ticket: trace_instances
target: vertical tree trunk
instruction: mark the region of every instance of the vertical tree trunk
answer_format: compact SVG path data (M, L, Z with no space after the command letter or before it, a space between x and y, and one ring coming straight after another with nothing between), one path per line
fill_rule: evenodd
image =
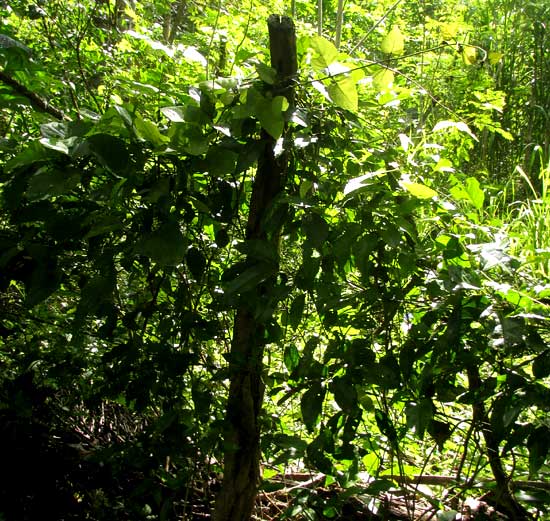
M250 519L260 480L260 433L259 418L262 406L264 391L262 380L265 316L262 321L256 317L251 305L243 300L236 312L231 350L229 361L230 381L224 439L224 472L222 488L217 499L213 519L217 521L246 521ZM283 188L288 160L286 152L274 157L275 140L263 131L264 152L258 163L257 173L253 185L247 227L247 240L278 241L279 230L270 230L270 237L262 227L266 214ZM292 82L297 70L296 45L294 25L290 18L271 14L268 20L270 42L271 62L278 75L277 94L286 95L292 108L293 102ZM256 302L270 293L269 280L256 289Z
M483 401L478 402L473 404L473 422L481 431L484 438L487 451L487 457L497 486L494 499L499 506L506 514L510 520L517 521L524 521L530 518L529 514L518 502L511 491L509 479L504 469L499 453L499 443L492 429ZM478 391L481 387L481 378L478 366L472 366L467 368L467 373L470 391Z

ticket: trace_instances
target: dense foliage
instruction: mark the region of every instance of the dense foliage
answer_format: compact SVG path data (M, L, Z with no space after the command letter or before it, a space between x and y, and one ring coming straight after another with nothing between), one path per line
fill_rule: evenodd
M233 376L231 351L236 310L245 309L262 328L254 341L261 347L265 396L261 419L264 490L268 494L289 468L324 474L324 485L338 491L328 497L297 487L280 519L328 519L342 516L349 496L373 497L408 485L421 492L422 476L446 478L423 496L437 519L454 519L467 497L481 498L511 520L548 515L550 358L548 345L550 155L548 6L538 0L519 6L513 1L345 3L341 19L336 2L225 2L86 0L79 2L1 2L0 69L0 210L0 442L6 486L0 490L0 519L186 519L211 512L229 443L224 443L227 395ZM265 237L251 239L247 232L251 190L268 141L289 160L284 186L262 220ZM270 60L266 19L271 12L292 13L297 27L298 77L293 80L294 101L282 96ZM410 519L421 514L413 502L408 506Z

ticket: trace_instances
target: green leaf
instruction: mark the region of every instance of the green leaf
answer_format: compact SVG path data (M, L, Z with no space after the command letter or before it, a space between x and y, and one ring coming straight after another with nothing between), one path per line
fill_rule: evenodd
M32 307L47 299L52 293L58 289L61 283L62 275L61 271L57 268L56 260L48 257L40 258L35 258L36 264L30 276L25 282L25 287L26 291L25 302L26 306Z
M85 227L91 226L89 230L83 238L87 239L101 235L114 231L119 230L124 226L119 216L113 215L99 215L93 214L84 221Z
M494 65L501 61L501 60L504 56L504 54L500 52L493 51L489 51L488 54L488 60L491 65Z
M46 168L40 169L30 178L26 196L31 200L36 200L64 194L76 188L80 181L80 171L69 167L63 170L59 169L51 170Z
M470 200L477 209L482 209L484 201L484 192L480 187L480 183L475 177L470 177L466 179L464 187L466 192L468 195Z
M477 48L469 45L464 45L462 51L462 56L463 60L466 65L473 65L477 63L478 57L478 52Z
M217 177L221 177L234 174L238 158L238 154L221 146L211 146L208 150L205 161L205 169L213 175Z
M333 43L320 36L314 36L310 38L309 46L313 53L311 64L315 70L320 71L326 68L336 60L338 56L338 51Z
M300 359L298 350L294 344L290 344L285 347L283 360L286 367L290 373L299 365Z
M365 493L369 495L376 496L383 492L389 491L391 489L396 487L396 483L394 481L387 479L378 479L371 482L365 491Z
M255 113L262 127L275 139L279 139L282 135L284 128L284 113L288 108L288 100L283 96L277 96L273 99L265 98L260 95L256 102L255 109Z
M145 141L147 141L156 147L161 147L171 140L168 137L162 134L161 133L156 125L151 121L145 120L138 116L134 121L135 130L137 137Z
M258 262L249 267L234 279L229 282L225 288L225 293L229 295L237 294L241 294L254 288L271 276L276 272L276 264L267 262Z
M276 245L272 242L267 240L252 239L250 240L246 240L235 245L236 250L246 255L249 260L252 259L266 262L277 263L279 259Z
M380 91L387 89L393 84L394 80L394 72L388 69L384 68L377 71L373 76L373 84L376 89Z
M305 295L306 294L302 293L295 298L290 308L289 315L289 324L292 328L292 329L296 330L300 323L302 319L303 312L305 307Z
M329 231L329 225L321 216L316 213L314 213L304 219L302 225L308 240L313 248L320 249L328 237Z
M443 121L439 121L434 127L432 131L435 132L441 131L456 130L467 134L471 137L476 141L478 141L477 137L473 133L467 124L463 122L458 122L447 120Z
M272 439L274 444L281 449L295 449L298 453L302 453L306 450L307 446L307 442L303 440L297 436L288 435L283 433L276 433Z
M437 192L434 190L423 184L414 182L402 181L401 184L411 195L420 199L431 199L437 196Z
M334 103L341 108L355 113L358 109L358 95L355 80L350 76L339 76L336 81L333 80L327 89L329 96Z
M383 356L378 365L377 372L374 376L379 384L386 389L398 388L401 382L400 371L398 362L395 356L391 353Z
M207 262L203 252L197 248L193 247L188 250L186 257L186 262L190 272L194 279L198 281L202 280L207 264Z
M96 134L91 136L87 139L86 143L90 151L95 155L99 162L107 168L115 173L123 173L127 171L129 166L130 158L126 145L120 138L107 134Z
M43 137L48 138L64 139L68 137L67 132L67 124L63 122L52 122L40 125L40 130Z
M56 138L50 137L52 138L41 138L40 142L43 146L64 154L66 155L70 155L72 146L74 145L76 138L62 139Z
M384 411L377 409L375 411L375 420L379 429L382 434L386 436L391 443L395 443L397 440L397 433L395 429L394 425L391 419L388 414Z
M533 362L532 366L532 370L533 376L538 379L544 378L550 375L550 349L537 356Z
M422 399L418 403L412 404L406 407L407 424L409 428L414 428L417 437L422 440L425 432L433 416L433 405L430 399Z
M274 85L276 82L277 74L275 69L267 65L262 62L256 63L256 70L261 80L265 83L269 85Z
M82 289L81 294L76 313L77 317L81 319L89 315L95 315L99 313L104 303L109 301L112 297L112 294L115 287L115 281L113 277L106 275L97 275L88 281Z
M473 206L479 210L483 208L485 195L483 190L481 189L479 181L475 177L470 177L462 184L457 184L450 189L450 194L458 200L468 200Z
M330 390L333 394L336 402L341 409L346 413L350 413L356 409L358 405L358 399L357 392L353 384L346 377L335 377L331 383Z
M319 257L306 256L303 260L301 265L296 275L295 279L295 283L297 287L301 289L306 290L312 289L315 278L319 270L321 258Z
M429 422L427 429L429 434L433 438L441 452L444 448L444 444L450 437L452 433L452 428L448 423L442 422L435 420Z
M51 160L54 155L49 148L46 148L36 141L32 141L28 146L19 153L12 159L7 162L4 167L7 172L15 169L33 164L38 162Z
M322 408L325 395L325 390L319 382L313 382L310 387L303 395L301 401L301 412L304 423L309 432L314 430L317 420L322 412Z
M389 32L382 40L381 45L381 49L383 53L388 54L392 54L396 55L401 54L404 50L404 37L399 27L400 26L394 26Z
M199 417L200 421L208 421L208 415L213 399L212 391L207 387L205 383L198 380L196 380L192 386L191 393L196 415Z
M144 235L137 243L135 247L136 253L147 256L157 263L163 266L176 265L181 263L185 254L186 248L186 241L181 232L178 223L171 221L161 226L158 230Z
M531 476L535 475L544 463L548 454L550 447L550 430L546 427L538 427L528 436L527 445L529 452L529 472Z
M165 117L169 120L173 122L185 122L186 120L185 115L186 107L176 106L170 106L168 107L162 107L160 110Z

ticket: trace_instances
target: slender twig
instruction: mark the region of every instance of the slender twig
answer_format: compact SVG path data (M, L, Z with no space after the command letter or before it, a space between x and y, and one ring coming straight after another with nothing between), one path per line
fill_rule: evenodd
M338 50L340 47L342 31L343 22L344 6L344 0L338 0L337 15L336 26L335 41L335 45Z
M206 67L206 80L210 79L209 78L209 72L211 57L211 53L212 49L213 41L218 29L218 25L221 11L222 7L222 2L223 1L219 0L218 5L216 17L211 37L208 46L208 51Z
M352 55L355 51L366 39L389 15L397 6L402 0L396 0L394 4L390 6L384 15L371 27L361 39L352 49L349 54Z
M69 118L60 110L52 106L45 100L22 84L4 72L0 70L0 81L14 89L19 94L28 99L33 107L52 116L57 119L62 120L68 120Z
M323 0L318 0L317 5L317 26L318 36L322 36L323 20Z
M235 49L234 54L234 58L229 72L229 76L231 76L236 63L237 57L238 52L246 39L248 35L249 28L252 14L253 0L250 1L249 11L247 21L242 39L240 41Z

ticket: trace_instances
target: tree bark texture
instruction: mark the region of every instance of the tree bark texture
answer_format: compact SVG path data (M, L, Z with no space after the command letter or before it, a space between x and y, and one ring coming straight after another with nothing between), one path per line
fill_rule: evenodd
M230 381L224 438L224 473L222 487L217 499L213 519L217 521L248 521L251 517L260 480L260 427L259 422L264 394L264 387L262 382L265 318L259 319L255 314L254 303L269 295L270 287L274 281L269 279L254 290L255 294L250 299L242 298L235 316L231 349L229 360ZM276 248L280 231L270 228L269 236L263 225L268 212L283 189L288 161L286 151L276 157L274 152L275 140L265 132L262 132L263 152L259 160L251 195L246 233L248 240L272 241ZM268 20L271 60L272 67L276 70L278 79L274 94L286 96L292 109L293 103L293 81L297 72L296 41L293 21L289 18L272 14Z

